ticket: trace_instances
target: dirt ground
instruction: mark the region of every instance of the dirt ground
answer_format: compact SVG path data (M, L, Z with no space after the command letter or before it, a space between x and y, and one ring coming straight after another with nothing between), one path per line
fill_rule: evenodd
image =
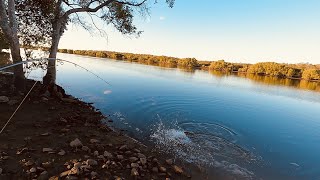
M105 118L101 113L97 111L89 104L80 101L70 96L62 99L40 96L41 83L38 83L4 130L0 135L0 179L87 179L188 179L192 178L188 168L175 165L175 161L153 151L119 132L112 130L106 125L101 123L101 119ZM0 75L0 128L3 127L20 103L24 96L14 96L11 92L12 75ZM32 86L34 81L28 81L27 86L28 91Z

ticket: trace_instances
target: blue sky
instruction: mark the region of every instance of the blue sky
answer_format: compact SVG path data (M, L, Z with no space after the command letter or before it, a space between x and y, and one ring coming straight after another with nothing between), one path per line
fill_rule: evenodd
M305 62L316 63L320 64L320 0L197 0L177 0L173 9L169 8L160 0L157 4L150 3L151 8L151 12L150 16L145 18L137 16L135 22L138 28L144 32L139 38L124 36L117 32L114 28L105 26L99 23L101 27L105 29L107 33L107 37L103 38L97 35L92 36L91 34L78 27L70 25L68 30L61 40L60 48L84 49L108 50L125 52L142 53L180 57L194 57L200 60L214 60L223 59L234 62L249 62L272 61L292 63Z

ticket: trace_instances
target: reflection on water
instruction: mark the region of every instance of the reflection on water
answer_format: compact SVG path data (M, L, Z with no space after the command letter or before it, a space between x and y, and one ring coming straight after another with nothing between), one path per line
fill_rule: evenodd
M246 73L226 73L219 71L209 71L209 73L217 77L235 76L249 79L257 83L264 84L264 85L281 86L286 86L300 89L316 91L320 92L320 82L309 81L297 79L293 79L281 78L270 76L264 76Z
M279 85L292 87L302 89L315 91L319 91L320 93L320 82L315 82L303 80L293 79L286 79L268 76L262 76L251 74L247 74L239 73L238 76L241 77L247 78L256 82L265 84L270 85L274 85L278 86Z
M248 178L257 176L266 179L315 179L319 177L320 155L315 150L319 149L320 127L319 122L320 94L317 88L312 87L314 83L257 76L246 78L232 74L226 75L220 72L211 72L215 75L200 70L192 71L154 66L150 66L128 62L63 54L59 54L60 58L72 61L91 70L109 82L112 86L106 84L96 77L84 70L68 63L58 67L57 80L69 93L86 101L91 102L106 115L110 115L113 120L113 126L123 129L131 136L145 142L151 142L163 150L193 162L221 168L233 174ZM301 87L306 87L308 91L297 89ZM41 77L41 73L29 75L36 75Z

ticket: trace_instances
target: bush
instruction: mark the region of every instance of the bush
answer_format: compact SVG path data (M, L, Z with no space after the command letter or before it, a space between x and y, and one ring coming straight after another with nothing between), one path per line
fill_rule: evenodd
M320 80L320 70L314 69L308 69L304 70L302 74L302 78L308 80Z

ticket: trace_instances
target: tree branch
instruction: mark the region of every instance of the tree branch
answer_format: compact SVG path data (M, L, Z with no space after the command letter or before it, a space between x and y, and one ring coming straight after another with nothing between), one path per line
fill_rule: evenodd
M146 2L148 0L143 0L142 2L138 3L128 2L113 0L108 0L93 8L88 7L95 1L91 1L88 5L87 7L79 8L77 8L71 9L65 12L63 16L60 18L68 18L68 16L74 13L83 12L96 12L102 8L108 5L113 2L119 2L117 3L133 6L140 6Z
M73 13L82 12L97 12L97 11L105 6L109 5L111 3L117 1L115 0L109 0L105 1L104 3L102 3L96 7L94 8L84 7L86 8L77 8L71 9L65 12L63 16L61 17L64 18L68 18L69 15Z

